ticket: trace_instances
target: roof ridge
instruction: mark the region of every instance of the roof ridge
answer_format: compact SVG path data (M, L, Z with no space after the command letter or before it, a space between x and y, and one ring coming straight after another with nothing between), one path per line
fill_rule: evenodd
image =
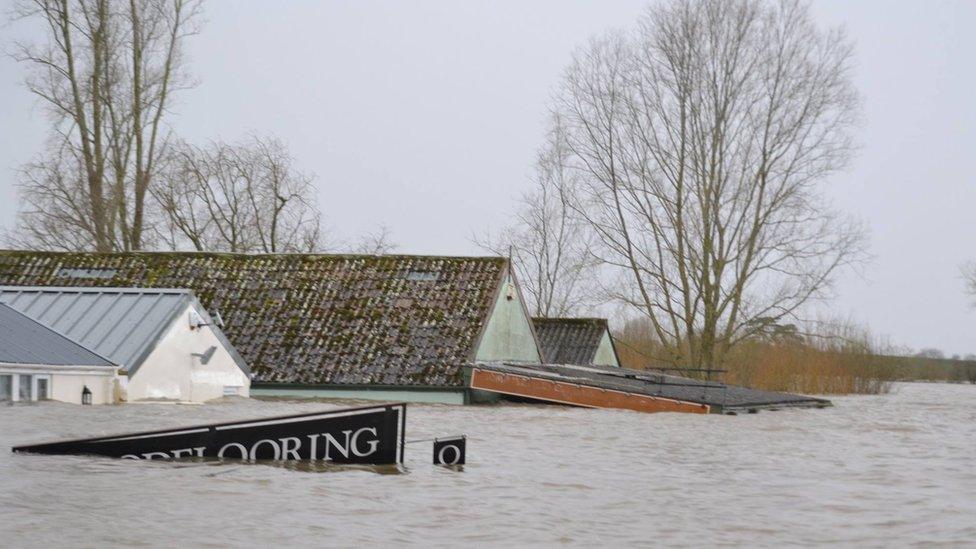
M427 259L466 260L487 260L508 261L504 256L490 255L394 254L323 253L289 252L268 253L264 252L226 252L204 251L139 251L117 252L74 251L70 252L36 250L0 249L0 254L6 255L11 254L63 256L125 257L146 256L187 256L210 257L270 257L327 258L382 258L405 259L419 258Z
M463 374L453 363L466 360L486 323L509 262L503 257L336 254L230 254L186 252L155 252L108 254L52 252L0 251L0 282L8 293L30 298L63 297L87 300L174 298L181 296L161 294L160 290L110 289L155 286L185 288L202 304L206 310L219 310L226 326L222 330L259 381L287 383L434 385L463 386Z
M533 322L537 321L544 322L608 322L608 318L598 317L532 317Z

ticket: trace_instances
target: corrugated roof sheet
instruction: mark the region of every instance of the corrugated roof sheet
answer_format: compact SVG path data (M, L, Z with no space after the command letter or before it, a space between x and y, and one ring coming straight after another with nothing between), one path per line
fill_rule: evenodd
M46 326L6 305L0 303L0 362L10 364L84 366L115 366L111 362L72 340Z
M0 284L21 285L177 287L191 289L209 311L219 310L225 323L224 332L250 366L256 381L304 384L348 384L462 386L461 366L471 360L508 264L504 258L290 254L262 255L198 253L146 253L112 254L0 251Z
M604 333L608 333L607 319L598 318L532 318L533 325L539 339L541 350L546 362L554 364L592 365Z
M108 288L34 287L7 287L0 287L0 301L127 369L130 375L135 373L175 319L187 307L193 295L187 290L165 289L156 290Z

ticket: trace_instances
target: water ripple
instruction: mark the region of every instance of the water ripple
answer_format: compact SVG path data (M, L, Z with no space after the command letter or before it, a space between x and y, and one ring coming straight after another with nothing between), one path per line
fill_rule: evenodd
M971 463L976 451L976 386L902 383L890 396L836 398L833 409L791 410L732 417L658 414L527 405L469 406L411 405L408 426L410 440L465 432L469 436L468 465L456 471L430 465L430 446L409 445L404 467L357 467L310 464L151 463L77 457L29 456L0 451L0 546L214 546L488 545L671 546L976 545L976 472ZM83 408L55 403L0 408L0 447L57 439L321 410L337 404L254 400L207 406L140 405Z

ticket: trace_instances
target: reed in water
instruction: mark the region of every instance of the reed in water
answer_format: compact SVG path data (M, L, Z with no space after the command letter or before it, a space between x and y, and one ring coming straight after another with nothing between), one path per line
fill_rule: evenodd
M882 394L888 392L893 381L899 377L899 370L886 355L887 346L874 340L867 331L848 323L821 324L818 329L802 333L798 330L785 330L740 342L725 358L723 364L713 366L726 372L712 374L710 379L759 389L814 394ZM678 365L664 363L660 358L670 355L650 337L650 331L639 322L630 322L615 336L622 366L641 370L650 367L683 367ZM690 372L690 377L703 377L709 374Z

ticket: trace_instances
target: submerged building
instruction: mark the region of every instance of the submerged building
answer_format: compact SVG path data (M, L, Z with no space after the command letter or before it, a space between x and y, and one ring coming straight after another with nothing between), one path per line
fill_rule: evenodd
M186 289L47 286L0 286L0 303L88 351L92 355L101 357L119 369L118 387L105 398L94 396L93 402L157 400L192 402L202 402L225 396L249 396L250 377L247 365L194 295ZM59 401L64 380L52 379L53 397ZM40 353L40 342L30 342L28 346Z
M117 365L109 360L46 326L6 305L0 304L0 402L26 402L42 400L53 400L81 404L84 394L88 396L93 404L113 403L117 389Z
M363 398L425 402L464 403L508 397L599 408L706 413L736 413L769 408L830 406L829 401L621 368L604 319L531 319L507 259L498 257L465 257L286 254L261 255L202 253L75 253L0 251L0 300L126 369L130 398L162 398L199 401L227 394L246 395L249 366L252 395L296 397Z
M1 251L0 256L0 285L8 286L0 296L17 308L16 291L37 292L39 287L72 288L146 288L184 288L192 292L207 311L223 320L223 332L251 370L251 395L368 398L455 403L469 402L479 396L468 388L464 367L477 362L504 361L539 365L543 360L533 325L507 260L499 257L381 256L300 254L255 255L202 253L121 253L113 254Z

